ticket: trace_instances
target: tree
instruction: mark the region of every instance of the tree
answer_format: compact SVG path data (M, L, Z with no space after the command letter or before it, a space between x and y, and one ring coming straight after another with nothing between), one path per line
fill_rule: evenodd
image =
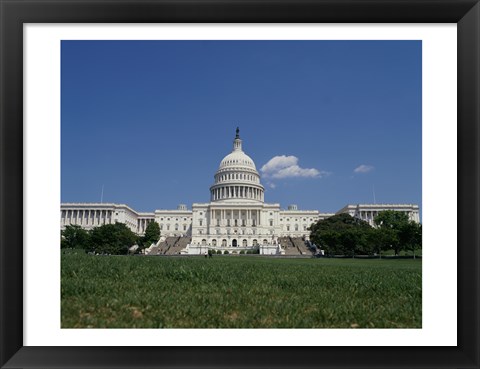
M378 226L385 228L389 228L398 229L403 225L409 222L407 213L399 211L389 210L385 210L387 211L382 211L378 213L373 222Z
M354 255L360 253L370 253L372 248L369 243L371 239L369 235L373 228L366 222L362 220L353 217L348 214L339 214L317 222L310 227L311 234L310 239L316 244L326 251L326 254L339 254Z
M67 225L61 233L61 248L75 248L88 249L90 241L89 233L78 225Z
M159 224L155 221L153 221L148 224L146 228L145 233L142 239L142 243L143 247L147 247L154 243L156 244L160 238L160 229Z
M402 229L407 229L409 222L408 215L404 212L389 210L378 212L378 214L374 220L375 224L379 227L380 231L378 233L379 238L383 244L383 248L393 248L396 256L400 251L406 247L405 241L405 237L402 238Z
M415 259L415 250L422 248L422 225L416 222L410 221L402 226L399 231L399 235L400 241L404 246L405 250L410 250L413 252L413 256Z
M380 255L382 251L386 251L392 249L395 245L399 245L398 232L391 228L383 228L379 227L374 229L372 233L372 243L374 246L374 252Z
M94 228L91 232L91 251L98 253L102 253L118 255L127 254L130 247L134 244L137 239L136 235L123 223L117 223L113 224L107 224Z

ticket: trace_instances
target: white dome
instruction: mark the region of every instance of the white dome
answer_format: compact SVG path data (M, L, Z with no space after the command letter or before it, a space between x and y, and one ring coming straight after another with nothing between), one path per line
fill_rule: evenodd
M246 167L251 169L256 170L255 164L251 158L242 151L233 151L222 159L219 169L224 169L228 167Z
M215 180L214 184L210 187L211 195L211 201L242 201L240 202L264 201L264 188L260 182L260 177L253 160L242 151L242 141L239 136L239 129L237 128L232 152L223 158L217 171L214 176Z

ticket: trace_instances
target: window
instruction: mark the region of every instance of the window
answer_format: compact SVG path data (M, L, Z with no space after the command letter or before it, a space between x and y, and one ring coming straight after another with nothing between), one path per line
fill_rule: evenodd
M201 243L203 247L204 246L206 245L206 239L202 239Z
M245 238L242 242L243 247L246 247L247 245L247 241Z
M234 220L234 225L237 226L237 219Z
M254 239L253 242L253 246L257 246L258 244L258 243L257 239Z
M183 225L183 230L186 231L187 227L186 225Z
M177 232L179 228L178 224L175 224L175 229Z
M270 226L273 226L273 220L270 220Z
M222 245L223 247L227 246L227 240L225 239L222 240Z
M263 242L264 245L267 245L268 242L267 239L264 239Z
M201 220L199 220L199 225L202 226L203 225L203 221Z
M295 231L298 231L298 224L296 224L295 227Z
M168 223L167 225L167 230L171 229L170 228L170 225Z
M291 226L287 225L287 231L290 231L290 227Z
M212 241L212 246L216 246L217 245L217 241L218 240L214 239Z

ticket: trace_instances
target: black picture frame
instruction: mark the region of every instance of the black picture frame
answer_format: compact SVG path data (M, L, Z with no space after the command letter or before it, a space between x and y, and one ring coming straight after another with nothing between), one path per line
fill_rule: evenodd
M479 368L479 225L479 203L480 43L480 0L309 0L240 1L236 0L139 0L111 1L66 0L62 1L42 0L0 0L1 29L0 126L0 352L0 367L6 368L270 368ZM457 23L458 35L458 273L458 345L454 347L315 347L306 342L301 347L23 347L23 340L23 61L23 23L159 23L163 22L238 23Z

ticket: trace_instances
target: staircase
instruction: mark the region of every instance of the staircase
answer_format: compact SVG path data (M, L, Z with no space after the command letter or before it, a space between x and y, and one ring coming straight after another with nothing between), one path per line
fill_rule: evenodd
M277 240L279 240L281 246L284 250L285 251L285 255L300 255L300 254L296 246L292 242L290 237L281 237Z
M307 246L304 240L300 237L290 237L290 239L293 245L296 247L300 254L305 255L310 255L313 253L312 252Z
M285 255L312 255L312 251L307 247L304 240L300 237L281 237L278 239L282 247L285 251Z
M167 250L165 254L170 255L180 254L181 250L183 250L191 241L191 237L175 237L176 239L172 246Z

